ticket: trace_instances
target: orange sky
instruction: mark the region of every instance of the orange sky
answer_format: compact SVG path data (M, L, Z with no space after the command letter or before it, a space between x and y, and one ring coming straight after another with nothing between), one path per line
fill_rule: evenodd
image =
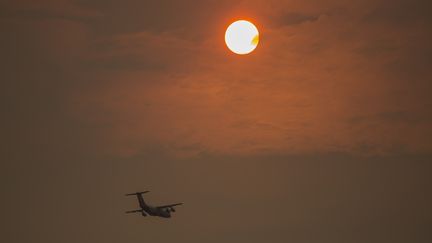
M38 56L63 78L69 81L57 83L45 78L44 86L59 86L63 112L85 126L94 127L92 145L108 153L131 155L145 151L148 144L158 144L171 154L194 155L201 153L230 154L265 154L269 153L298 154L340 152L366 155L375 154L424 153L430 151L432 144L430 84L432 75L430 71L430 18L422 1L393 1L390 6L386 1L249 1L210 1L198 3L194 1L147 3L133 0L120 9L114 2L93 1L87 2L63 0L59 1L9 1L3 9L2 27L12 35L2 41L25 45L7 64L13 66L15 62L33 67L31 58ZM224 31L230 22L239 18L249 19L257 25L261 33L261 43L253 55L237 56L228 51L223 40ZM41 79L46 74L40 69Z
M138 27L145 24L136 23L134 12L129 16L121 14L131 9L120 10L106 9L115 13L110 22L136 25L137 30L102 30L106 27L78 22L76 27L66 20L63 26L79 32L77 36L57 37L65 39L64 46L55 47L54 55L65 48L78 48L71 53L77 63L68 66L70 72L78 71L77 78L86 80L68 95L68 108L81 122L107 125L97 130L104 136L101 147L122 154L136 154L145 149L146 144L159 144L170 153L179 154L219 153L225 154L285 153L289 154L339 152L363 154L423 153L431 150L431 119L429 91L431 78L428 44L432 36L427 27L430 21L417 3L396 2L388 9L385 2L372 1L357 3L334 1L287 2L283 1L249 1L231 6L226 2L192 7L192 3L180 4L189 14L173 13L173 17L160 19L143 10L150 20L160 22L158 29ZM228 51L223 42L223 34L230 20L246 17L258 25L261 33L261 44L251 56L237 56ZM216 5L214 12L203 18L203 12ZM92 15L96 24L103 13ZM420 13L405 13L405 7ZM98 12L90 8L81 12ZM69 37L79 39L69 43Z
M431 242L432 202L431 186L432 153L432 29L431 0L238 0L1 0L0 5L0 62L2 111L0 155L1 201L0 233L2 242L123 243L145 242L228 243L308 243L315 242L420 243ZM229 51L223 42L226 26L239 17L254 22L260 31L260 44L252 54L240 57ZM146 199L155 204L185 202L169 221L122 213L136 207L136 201L123 198L124 193L151 190Z

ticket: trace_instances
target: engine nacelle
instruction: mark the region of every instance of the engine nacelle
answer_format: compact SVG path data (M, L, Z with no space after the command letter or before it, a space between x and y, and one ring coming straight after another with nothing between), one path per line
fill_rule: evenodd
M173 207L169 209L172 210L170 211L175 212L176 211Z

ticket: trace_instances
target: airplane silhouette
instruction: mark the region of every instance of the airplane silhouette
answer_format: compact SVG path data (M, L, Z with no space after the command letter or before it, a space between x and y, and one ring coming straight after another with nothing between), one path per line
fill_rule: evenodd
M171 212L175 212L174 206L182 205L184 203L178 203L160 206L151 206L145 203L142 194L149 192L150 191L144 191L142 192L138 192L127 194L125 195L127 196L131 196L136 195L141 209L136 210L126 211L126 213L141 213L143 217L148 215L147 214L151 216L157 216L165 218L170 218L171 216Z

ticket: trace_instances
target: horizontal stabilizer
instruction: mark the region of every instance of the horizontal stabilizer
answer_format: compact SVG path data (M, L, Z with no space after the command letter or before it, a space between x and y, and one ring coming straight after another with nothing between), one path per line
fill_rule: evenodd
M125 196L129 196L143 194L148 192L150 191L144 191L142 192L137 192L133 193L125 194Z

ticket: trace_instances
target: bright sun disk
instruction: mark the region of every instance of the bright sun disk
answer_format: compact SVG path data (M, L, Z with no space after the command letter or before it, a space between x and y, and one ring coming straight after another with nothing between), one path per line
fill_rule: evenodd
M244 20L239 20L232 23L227 29L225 35L225 41L228 48L234 53L242 55L251 53L257 46L259 41L259 34L258 30L251 22Z

